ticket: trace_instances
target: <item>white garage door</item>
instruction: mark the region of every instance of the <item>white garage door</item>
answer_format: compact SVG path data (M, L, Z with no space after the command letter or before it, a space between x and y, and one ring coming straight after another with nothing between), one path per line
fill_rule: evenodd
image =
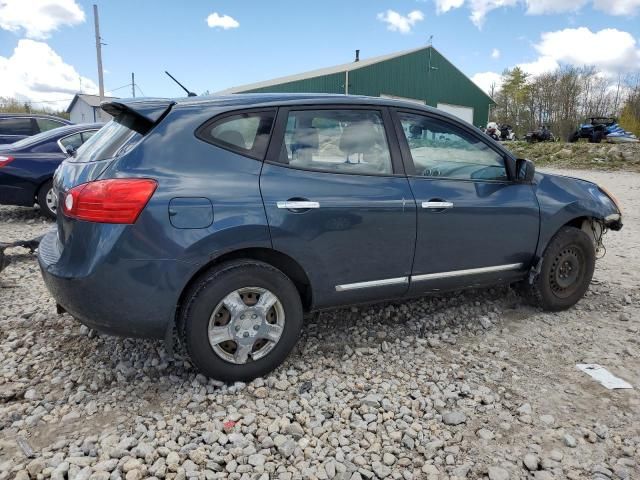
M472 107L468 107L464 106L441 103L437 103L437 108L442 110L459 118L473 125L474 110Z

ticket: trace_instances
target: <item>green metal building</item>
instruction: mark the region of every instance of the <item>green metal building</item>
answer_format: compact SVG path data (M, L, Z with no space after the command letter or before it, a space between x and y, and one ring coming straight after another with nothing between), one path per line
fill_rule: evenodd
M490 106L495 104L490 97L432 46L428 46L368 59L360 60L358 50L354 62L227 89L219 93L290 92L325 93L361 95L395 98L413 101L442 109L478 126L487 124Z

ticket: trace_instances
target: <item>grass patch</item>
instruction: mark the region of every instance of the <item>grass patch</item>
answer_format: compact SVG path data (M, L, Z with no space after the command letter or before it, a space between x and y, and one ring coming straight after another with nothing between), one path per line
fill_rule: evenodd
M632 144L591 144L587 142L568 143L562 142L546 142L530 144L525 142L504 142L503 145L519 157L531 159L538 167L545 167L618 171L623 170L627 171L640 172L640 143Z

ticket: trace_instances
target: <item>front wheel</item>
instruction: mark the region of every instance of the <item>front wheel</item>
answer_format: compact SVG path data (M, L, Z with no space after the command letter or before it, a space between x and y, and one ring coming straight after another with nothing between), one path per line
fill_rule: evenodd
M540 273L531 285L527 284L525 288L530 299L545 310L552 311L558 311L567 309L574 305L583 297L589 286L595 269L595 248L592 240L586 232L574 227L563 227L553 238L547 247L544 254Z
M299 339L303 321L303 309L297 289L287 276L272 266L258 261L243 260L223 264L212 269L197 280L187 293L178 326L181 339L193 363L204 375L224 381L248 381L271 372L285 360Z
M37 197L37 201L43 214L48 217L54 219L56 218L57 206L57 200L54 193L52 180L49 180L42 185L38 192Z

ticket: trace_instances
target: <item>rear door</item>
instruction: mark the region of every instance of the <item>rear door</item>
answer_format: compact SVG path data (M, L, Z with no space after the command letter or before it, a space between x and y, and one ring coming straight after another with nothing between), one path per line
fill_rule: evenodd
M532 185L515 182L512 161L483 135L461 123L433 114L409 111L397 111L394 115L409 181L417 202L417 238L415 258L411 280L411 293L479 285L519 277L529 267L536 249L539 230L539 207Z
M261 174L260 185L274 248L296 260L306 272L313 286L313 304L315 308L402 296L407 290L414 250L416 230L415 220L416 206L406 177L403 172L395 135L386 108L346 106L280 107L272 142Z

